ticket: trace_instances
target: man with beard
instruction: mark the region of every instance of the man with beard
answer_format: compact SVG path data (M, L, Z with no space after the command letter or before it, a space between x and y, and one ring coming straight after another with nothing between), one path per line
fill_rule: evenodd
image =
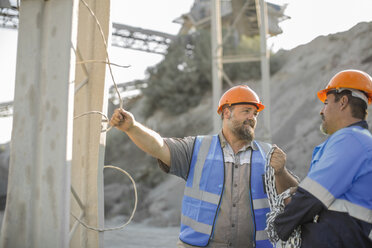
M116 109L109 124L125 132L137 146L157 159L161 168L166 172L183 178L186 182L182 206L181 225L178 247L253 247L266 248L272 246L265 231L266 223L266 214L269 210L269 206L266 193L264 191L263 175L265 171L266 155L271 145L253 140L258 115L264 108L256 93L246 85L239 85L230 89L221 97L217 111L222 117L222 129L219 134L202 136L179 138L163 138L157 133L147 128L135 121L132 114L121 109ZM297 181L285 168L285 153L276 147L269 164L274 168L277 190L280 193L290 187L297 185Z
M372 102L372 79L367 73L357 70L346 70L338 73L332 78L325 89L318 92L318 98L325 104L320 112L322 121L321 130L329 136L325 142L315 147L308 175L299 185L289 204L285 208L284 212L277 217L274 223L278 236L283 240L287 240L289 236L297 226L301 226L302 247L332 248L353 247L363 248L372 247L372 136L368 129L368 125L366 121L367 111L367 105Z

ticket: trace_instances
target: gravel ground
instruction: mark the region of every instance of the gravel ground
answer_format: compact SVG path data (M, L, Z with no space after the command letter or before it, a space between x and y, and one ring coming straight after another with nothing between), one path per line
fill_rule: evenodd
M131 223L120 230L105 232L104 237L104 242L105 248L117 248L121 247L130 248L175 248L178 240L179 231L179 227L155 227L140 223ZM115 220L106 221L106 226L118 226L122 223L119 223Z
M104 237L104 247L107 248L175 248L178 240L179 231L179 227L157 227L149 226L145 224L141 223L130 223L130 224L119 230L105 232ZM119 217L112 220L106 220L106 227L113 227L122 225L121 221ZM0 210L0 232L4 212Z

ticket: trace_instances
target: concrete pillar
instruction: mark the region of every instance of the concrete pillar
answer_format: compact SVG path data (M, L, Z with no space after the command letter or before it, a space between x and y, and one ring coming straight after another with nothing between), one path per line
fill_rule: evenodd
M73 87L75 59L70 45L76 42L76 29L75 16L76 2L72 0L30 0L23 1L20 9L18 39L16 79L14 103L14 114L12 134L7 202L1 233L0 247L4 248L23 247L68 247L69 221L70 211L70 166L72 149Z
M270 114L271 109L270 102L270 76L269 57L270 53L267 49L267 40L268 28L267 13L267 9L266 4L264 0L256 0L257 19L258 19L260 34L260 47L261 61L260 59L261 65L261 79L262 89L261 100L264 104L265 108L262 113L263 115L263 124L264 132L263 141L271 143L271 137Z
M220 0L211 0L211 44L212 54L211 52L212 60L212 80L213 110L212 108L213 114L213 132L216 133L221 129L221 121L220 116L216 113L218 106L219 100L222 94L222 84L223 68L222 59L223 51L222 42L221 19L221 13Z
M95 114L91 115L86 115L74 120L73 154L71 180L71 185L75 189L83 204L85 206L84 211L83 221L91 226L102 228L104 224L103 169L105 142L106 134L101 132L101 124L102 116ZM75 101L74 116L91 111L96 111L107 112L107 102L108 90L105 86L105 79L106 65L102 63L88 63L76 65L76 85L79 89L75 95ZM79 61L93 60L106 61L106 49L99 29L94 19L85 6L80 1L79 12L78 41L76 49L78 54L77 59ZM70 247L90 247L103 247L103 234L96 231L88 230L80 224L72 237ZM85 0L95 14L100 24L104 34L105 39L108 40L109 29L110 25L110 1L92 0ZM71 211L78 217L82 210L78 205L76 200L72 197L71 202ZM71 228L75 222L75 219L71 218ZM80 87L84 81L88 82L84 86Z

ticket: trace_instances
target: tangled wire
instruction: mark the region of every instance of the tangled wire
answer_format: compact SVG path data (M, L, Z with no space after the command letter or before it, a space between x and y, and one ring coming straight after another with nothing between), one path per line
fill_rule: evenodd
M109 71L117 94L120 102L120 108L123 108L123 101L114 78L111 66L117 66L125 68L129 66L123 66L110 62L109 56L107 50L107 42L104 35L103 30L98 19L93 11L89 6L84 0L79 0L87 9L94 20L99 30L102 40L104 44L106 56L106 61L96 60L92 60L78 61L77 64L94 63L104 63L108 65ZM132 183L134 191L134 195L135 197L133 210L131 215L128 221L120 226L108 228L102 228L94 227L89 225L83 221L78 217L71 212L71 214L76 220L78 222L83 226L88 229L100 232L111 231L121 229L129 224L133 218L136 211L138 201L137 190L135 182L128 172L118 167L110 165L107 165L103 168L109 168L114 169L128 176ZM108 132L113 126L108 126L109 118L105 114L100 111L90 111L81 114L74 117L75 120L81 117L90 115L95 114L101 115L103 118L102 122L107 123L105 130L102 125L101 132ZM79 201L75 190L71 187L72 192L75 197ZM89 81L88 77L81 85L80 87ZM73 50L77 53L75 49Z

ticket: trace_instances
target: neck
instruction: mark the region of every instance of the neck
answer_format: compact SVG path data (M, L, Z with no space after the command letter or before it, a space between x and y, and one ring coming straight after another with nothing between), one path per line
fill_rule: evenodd
M338 125L336 130L333 133L339 130L347 127L357 122L362 121L362 119L351 117L353 116L350 116L346 118L341 118L339 122L339 125Z
M353 118L349 118L351 119L345 120L344 125L344 127L347 127L357 122L362 121L362 119Z

